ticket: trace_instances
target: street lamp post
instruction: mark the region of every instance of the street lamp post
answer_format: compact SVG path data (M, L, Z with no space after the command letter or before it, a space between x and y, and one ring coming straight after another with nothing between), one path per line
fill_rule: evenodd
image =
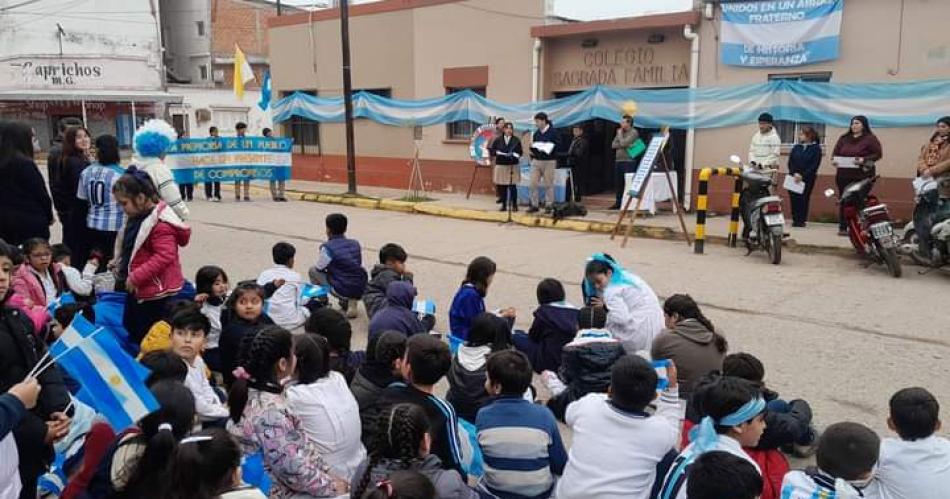
M340 0L341 37L342 53L342 69L345 111L345 122L348 190L348 194L357 194L353 117L351 70L348 19L348 0Z

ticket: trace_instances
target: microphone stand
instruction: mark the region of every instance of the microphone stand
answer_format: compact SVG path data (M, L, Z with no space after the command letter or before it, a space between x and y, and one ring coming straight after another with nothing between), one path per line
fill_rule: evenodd
M512 196L512 190L516 189L517 187L513 185L513 176L514 168L516 167L520 168L520 162L516 165L509 165L509 183L506 189L505 197L507 209L507 219L505 223L509 224L513 223L512 212L513 207L512 206L516 201L516 196Z

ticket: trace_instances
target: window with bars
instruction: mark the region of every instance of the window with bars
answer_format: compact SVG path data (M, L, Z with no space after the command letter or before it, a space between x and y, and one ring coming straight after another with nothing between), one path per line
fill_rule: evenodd
M293 151L297 153L306 154L319 154L320 143L319 126L319 122L306 118L298 116L294 116L283 124L287 133L293 140ZM300 91L315 96L318 93L314 90L302 90ZM295 91L286 91L282 93L282 98L291 95Z
M376 95L381 97L390 98L392 97L392 92L391 88L368 88L364 89L356 89L353 91L354 93L359 92L364 92Z
M469 140L474 133L481 124L477 122L465 120L461 120L447 123L446 139L451 140ZM470 90L483 97L486 95L486 87L468 87L466 88L446 88L446 95L448 95L465 90Z
M826 132L824 123L816 123L782 120L776 120L774 124L775 128L781 139L783 145L792 145L798 142L798 137L800 132L803 127L808 126L812 127L816 132L818 136L818 144L824 144ZM787 80L809 82L829 82L831 77L831 72L814 73L778 74L769 75L769 80Z

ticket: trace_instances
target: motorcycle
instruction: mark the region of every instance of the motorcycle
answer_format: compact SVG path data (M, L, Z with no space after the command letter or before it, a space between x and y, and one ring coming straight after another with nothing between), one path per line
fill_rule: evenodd
M867 267L872 263L885 264L892 276L898 278L903 274L898 253L898 238L894 231L887 206L879 201L871 192L876 182L880 177L874 173L874 163L868 162L861 169L867 173L871 173L871 176L848 185L838 198L838 202L843 208L843 214L846 221L849 238L859 256L867 260ZM829 189L825 191L826 198L834 198L836 193L834 189Z
M905 226L900 249L900 253L909 256L919 265L935 268L940 268L950 263L950 212L947 208L941 209L941 201L934 191L938 188L938 182L932 178L922 179L915 180L914 186L916 194L915 215L917 214L917 210L926 209L934 213L934 218L930 233L930 255L922 255L919 251L919 235L913 221Z
M776 265L781 263L783 238L787 237L784 231L785 220L782 211L782 202L781 198L772 194L773 177L777 170L761 168L755 164L747 165L742 165L741 160L736 154L729 158L734 163L743 167L740 176L745 181L745 187L740 198L742 202L740 208L743 212L747 225L744 229L745 243L749 254L758 249L763 249L768 253L771 263Z

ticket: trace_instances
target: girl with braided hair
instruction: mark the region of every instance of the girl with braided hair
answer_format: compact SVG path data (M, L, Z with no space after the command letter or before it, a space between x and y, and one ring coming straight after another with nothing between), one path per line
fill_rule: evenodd
M437 497L443 499L475 499L480 496L465 483L457 471L443 469L441 460L430 452L431 441L430 426L425 410L416 404L402 403L393 406L378 419L377 441L373 452L359 467L353 477L351 497L358 498L363 496L370 486L390 479L395 472L409 470L418 472L427 477L435 487Z
M243 337L238 358L238 366L233 373L235 380L229 393L230 413L233 424L229 430L239 441L245 455L262 454L264 466L273 481L270 497L280 499L315 497L333 497L347 493L346 480L332 474L328 465L321 456L315 443L303 429L299 419L289 408L281 381L293 375L296 367L291 333L278 326L267 326L257 333Z
M687 294L677 294L667 298L663 305L666 327L655 339L651 348L652 359L668 359L674 361L677 368L680 399L689 400L695 385L701 377L713 371L721 371L728 346L726 339L716 329L711 321L705 317L697 303Z

